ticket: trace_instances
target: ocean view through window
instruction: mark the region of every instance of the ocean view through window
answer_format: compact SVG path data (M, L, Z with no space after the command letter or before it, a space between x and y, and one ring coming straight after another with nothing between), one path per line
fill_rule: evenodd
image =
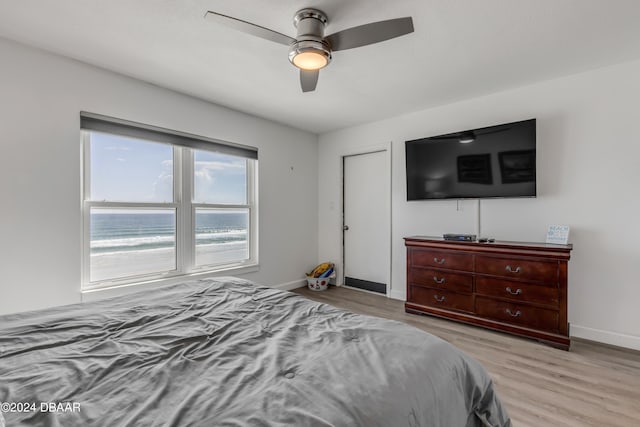
M257 261L255 171L257 159L232 145L228 149L218 141L208 144L193 137L156 132L147 126L137 127L87 119L82 125L84 218L83 289L87 290L192 274L255 265ZM176 139L176 144L166 139Z
M195 262L196 266L223 264L239 260L245 260L249 258L249 248L247 239L249 216L249 211L227 211L216 209L196 209L195 223L196 235L196 243Z

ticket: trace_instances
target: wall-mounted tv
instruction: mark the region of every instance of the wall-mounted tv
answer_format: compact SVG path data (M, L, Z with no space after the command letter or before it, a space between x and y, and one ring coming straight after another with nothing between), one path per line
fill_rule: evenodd
M536 197L536 119L522 121L469 130L414 140L405 142L406 163L407 200L530 197Z

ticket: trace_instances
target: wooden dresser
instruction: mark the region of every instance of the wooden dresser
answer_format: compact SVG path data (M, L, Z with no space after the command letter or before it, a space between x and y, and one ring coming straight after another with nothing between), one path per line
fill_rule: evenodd
M446 241L441 238L425 237L409 237L404 239L407 249L407 298L404 309L408 312L432 315L532 338L565 350L569 349L570 344L567 314L567 266L572 245L496 241L489 243Z

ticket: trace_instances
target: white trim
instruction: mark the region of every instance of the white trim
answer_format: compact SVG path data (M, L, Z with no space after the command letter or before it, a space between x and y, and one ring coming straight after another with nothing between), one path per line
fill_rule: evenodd
M80 130L81 160L80 170L81 170L80 194L81 226L81 278L80 289L84 288L84 284L89 282L90 277L89 272L90 242L90 225L88 208L85 206L85 202L88 198L90 183L90 175L88 166L90 161L90 143L88 131Z
M574 337L611 345L636 350L640 350L640 336L635 336L591 328L573 324L570 324L570 333L571 337Z
M403 292L397 289L393 289L388 295L389 298L392 299L403 301L406 301L406 298Z
M391 140L389 142L367 146L359 147L349 147L351 148L341 150L339 154L342 157L356 155L368 154L385 151L391 151Z
M190 206L190 202L193 194L194 160L193 151L185 147L180 147L174 146L174 157L178 156L178 161L175 161L174 177L179 177L179 179L174 179L175 191L175 200L178 204L178 226L182 227L176 229L177 249L177 262L176 266L181 266L184 273L188 274L193 271L194 265L195 239L194 225L195 221L194 215L194 210ZM183 230L186 232L181 233L177 230ZM190 177L185 180L184 177Z
M154 209L167 209L171 208L174 209L178 207L179 203L169 202L114 202L96 201L86 200L85 203L88 207L93 208L115 209L126 208L137 209L141 210Z
M259 198L258 159L247 162L247 186L249 187L247 192L248 202L250 206L250 233L249 237L250 241L250 259L257 265L259 265L259 211Z
M387 157L388 161L388 178L387 183L389 210L389 243L388 250L389 264L387 285L387 297L390 298L393 290L392 280L393 276L393 190L392 186L393 174L393 149L392 151L393 144L391 140L386 144L388 153Z
M387 185L386 189L389 197L388 204L389 211L388 216L389 221L388 225L389 233L388 274L386 280L387 285L386 292L387 298L391 297L392 277L393 226L392 215L393 206L392 193L392 140L388 142L369 146L352 148L343 150L339 153L341 165L340 167L341 177L341 204L340 208L341 222L341 227L344 227L344 166L346 157L378 153L386 153L388 165ZM345 259L344 246L344 230L341 230L342 243L340 260L341 266L341 273L338 277L341 279L335 284L338 286L344 286L345 278L344 257Z
M306 279L299 279L292 281L278 284L270 286L269 287L276 289L283 290L287 290L287 291L296 289L301 288L307 286L307 284Z
M241 205L233 205L217 204L197 203L190 203L193 208L215 209L224 210L231 210L238 209L236 210L251 209L251 204Z

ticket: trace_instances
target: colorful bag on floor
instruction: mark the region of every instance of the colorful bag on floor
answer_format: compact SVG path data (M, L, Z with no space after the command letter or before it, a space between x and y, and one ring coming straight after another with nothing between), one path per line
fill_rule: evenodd
M326 262L317 266L311 273L307 273L308 278L309 277L317 278L324 277L328 277L333 271L335 267L333 263ZM328 274L326 273L329 272Z

